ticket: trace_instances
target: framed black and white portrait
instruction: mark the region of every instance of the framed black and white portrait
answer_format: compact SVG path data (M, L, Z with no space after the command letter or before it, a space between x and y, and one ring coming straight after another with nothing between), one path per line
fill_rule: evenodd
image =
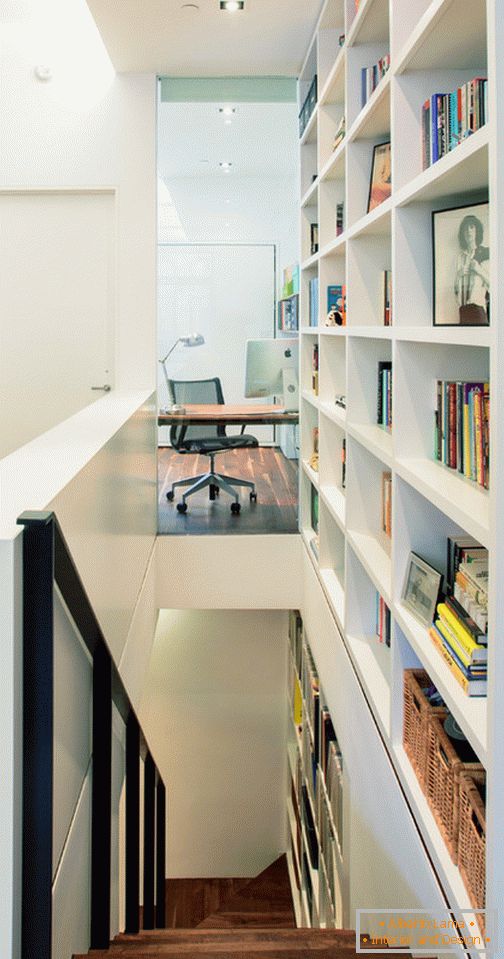
M433 326L455 325L472 326L489 325L490 316L490 285L489 210L487 201L462 207L432 212L433 249Z

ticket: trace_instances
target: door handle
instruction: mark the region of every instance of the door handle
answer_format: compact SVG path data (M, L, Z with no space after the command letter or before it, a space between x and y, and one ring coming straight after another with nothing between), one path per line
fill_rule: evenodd
M99 391L101 390L105 392L110 392L112 387L108 384L104 384L103 386L93 386L92 385L91 390Z

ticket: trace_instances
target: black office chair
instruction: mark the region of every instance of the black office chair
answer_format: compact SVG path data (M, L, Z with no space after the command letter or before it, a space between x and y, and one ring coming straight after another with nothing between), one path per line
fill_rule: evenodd
M230 449L259 447L258 441L254 436L246 434L242 430L240 435L227 436L225 426L208 424L208 426L172 425L170 431L170 440L172 447L182 454L201 453L210 456L210 470L206 473L176 481L172 485L171 489L166 495L168 500L173 501L176 487L190 486L188 490L183 494L182 501L177 504L177 510L184 514L187 510L187 497L208 486L210 499L214 500L221 489L230 494L233 498L231 509L232 514L239 514L241 508L238 494L233 487L245 487L250 489L250 500L255 502L257 498L255 484L250 481L217 473L214 462L216 454ZM220 379L216 378L194 381L167 380L171 402L182 405L187 404L224 404L224 399Z

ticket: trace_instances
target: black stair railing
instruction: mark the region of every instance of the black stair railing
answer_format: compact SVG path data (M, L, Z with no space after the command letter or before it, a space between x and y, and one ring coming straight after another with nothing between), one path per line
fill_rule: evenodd
M112 703L116 706L126 726L126 799L125 898L126 932L139 932L140 870L140 759L145 763L143 887L144 897L144 928L163 927L165 923L165 837L166 797L165 788L77 570L55 514L47 511L22 513L17 522L23 526L23 815L22 864L22 959L51 959L52 941L53 772L54 758L54 584L58 588L93 661L93 753L91 851L91 903L90 948L107 949L110 941L111 810L112 785Z

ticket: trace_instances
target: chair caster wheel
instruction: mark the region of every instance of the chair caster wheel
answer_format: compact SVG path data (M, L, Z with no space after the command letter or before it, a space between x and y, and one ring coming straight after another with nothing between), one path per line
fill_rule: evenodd
M166 493L166 497L169 502L173 501L174 497L174 493L173 491L169 491Z
M188 508L186 503L182 502L177 504L177 510L181 513L186 513Z
M241 507L240 503L234 502L231 505L231 513L235 515L237 515L240 513Z
M250 492L249 497L251 502L257 502L257 493L255 492Z

